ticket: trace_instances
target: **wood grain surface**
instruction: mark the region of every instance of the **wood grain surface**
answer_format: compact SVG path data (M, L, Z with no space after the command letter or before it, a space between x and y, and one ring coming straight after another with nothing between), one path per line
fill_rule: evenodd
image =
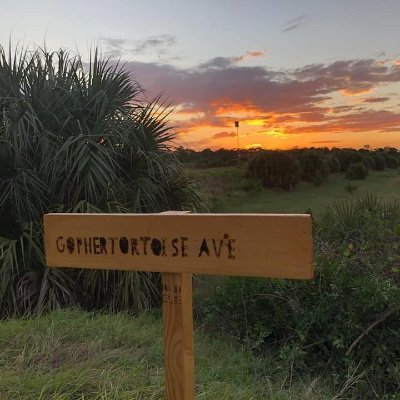
M45 229L45 245L47 265L53 267L93 268L224 275L254 276L280 278L311 279L313 274L312 261L312 236L311 219L309 215L239 214L47 214L44 219Z
M194 400L195 394L193 336L192 293L192 274L166 273L162 273L163 299L163 323L164 345L165 385L166 400Z

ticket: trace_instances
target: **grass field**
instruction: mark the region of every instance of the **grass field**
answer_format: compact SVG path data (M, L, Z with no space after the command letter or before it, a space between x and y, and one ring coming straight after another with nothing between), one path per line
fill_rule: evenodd
M113 315L102 315L70 310L66 310L33 319L1 321L0 326L0 400L7 400L95 400L164 400L162 353L162 337L161 318L155 314L149 313L134 317L123 314ZM266 358L258 359L229 340L212 338L197 330L195 336L196 360L196 400L273 400L330 399L334 397L319 379L292 376L290 366L277 372L276 363Z
M363 196L368 193L373 193L380 197L391 199L400 197L400 175L397 170L388 170L381 172L371 171L366 180L354 181L346 180L342 174L332 174L327 182L318 187L304 181L293 191L289 191L265 189L245 178L245 170L234 167L226 167L224 168L192 169L187 169L187 173L198 182L201 188L209 197L212 212L223 213L228 212L247 213L301 213L311 211L317 214L324 206L343 199L353 199ZM346 191L344 187L350 184L358 188L351 194Z

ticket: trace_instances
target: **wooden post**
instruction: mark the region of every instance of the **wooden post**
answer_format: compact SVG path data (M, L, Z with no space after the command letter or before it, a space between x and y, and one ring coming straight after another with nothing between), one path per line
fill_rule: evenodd
M164 345L165 385L166 400L194 400L195 396L194 389L194 363L193 340L192 290L192 274L188 273L162 273L163 301L163 323Z

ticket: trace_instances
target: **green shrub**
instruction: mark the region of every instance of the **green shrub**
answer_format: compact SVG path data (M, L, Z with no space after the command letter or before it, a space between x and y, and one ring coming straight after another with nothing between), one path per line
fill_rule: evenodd
M391 169L397 169L399 166L399 157L394 155L388 155L385 159L386 166Z
M0 47L0 317L12 314L34 312L77 304L90 308L97 307L138 309L149 306L157 295L157 275L140 273L90 270L47 269L44 259L42 221L44 212L158 212L171 209L188 209L201 206L202 197L191 182L183 176L182 168L169 147L174 135L166 121L167 114L157 98L147 104L139 102L141 88L121 66L99 60L97 50L86 67L79 57L74 57L63 51L51 53L43 51L7 53Z
M295 357L298 372L306 370L328 371L330 381L338 384L349 377L349 371L355 371L361 377L348 398L355 399L382 398L400 389L400 244L400 203L384 203L373 197L367 197L357 201L339 203L335 206L327 209L314 226L315 260L315 278L309 282L247 278L228 278L216 288L214 294L200 306L200 311L208 327L227 332L241 339L248 347L263 352L276 351L281 358Z
M349 184L344 187L345 191L351 194L355 192L358 188L356 185L353 185Z
M332 173L337 173L341 172L341 167L339 159L333 154L330 154L327 158L327 163L329 168L329 172Z
M385 157L381 154L377 152L376 151L373 155L373 156L375 164L374 170L381 171L385 170L386 164Z
M355 164L351 164L347 170L345 175L346 179L353 180L361 180L365 179L368 175L368 169L366 165L362 162L360 162Z
M281 188L287 190L293 189L298 185L300 178L300 168L299 164L295 158L287 152L279 151L261 151L250 160L247 171L247 176L251 179L260 181L265 187L274 188Z
M328 164L321 155L315 152L311 151L305 151L300 157L301 175L301 179L313 183L317 186L319 186L328 178L329 174L329 169Z

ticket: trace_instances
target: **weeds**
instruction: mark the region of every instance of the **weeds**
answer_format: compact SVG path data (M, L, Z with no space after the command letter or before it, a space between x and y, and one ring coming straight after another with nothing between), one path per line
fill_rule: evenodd
M152 312L133 317L124 314L106 315L87 313L75 310L64 310L33 319L3 321L0 325L0 346L2 350L0 357L0 400L76 400L164 400L161 318ZM272 360L258 358L226 337L221 339L212 338L199 330L195 337L196 361L196 387L197 399L222 400L309 399L313 400L330 399L333 394L323 381L312 379L308 376L285 378L287 371L280 371L278 375L270 366Z

